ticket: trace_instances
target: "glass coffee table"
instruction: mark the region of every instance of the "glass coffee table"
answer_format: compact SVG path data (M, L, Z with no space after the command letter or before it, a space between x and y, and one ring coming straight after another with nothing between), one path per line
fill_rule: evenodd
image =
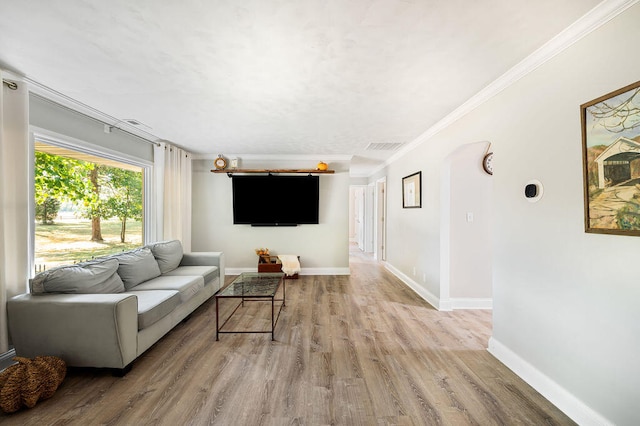
M275 340L274 335L274 330L283 307L285 306L286 292L286 287L284 273L242 273L225 288L215 295L216 305L216 340L219 340L219 334L226 333L271 333L272 340ZM223 331L222 329L234 314L247 301L271 301L271 330L227 330ZM219 300L223 298L234 298L242 300L226 319L220 325L219 314ZM282 285L282 298L277 300L276 295ZM282 302L277 310L277 315L276 310L275 302Z

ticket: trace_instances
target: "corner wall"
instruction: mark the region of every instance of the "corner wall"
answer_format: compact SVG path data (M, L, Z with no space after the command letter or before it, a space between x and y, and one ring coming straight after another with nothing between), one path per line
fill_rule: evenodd
M421 291L440 297L441 169L447 156L462 144L483 140L491 141L495 155L493 223L493 296L494 328L490 351L574 419L581 424L640 424L640 414L636 406L639 395L640 365L636 359L640 349L640 283L637 269L640 238L584 233L580 105L640 79L640 56L632 53L640 41L640 5L636 4L420 145L386 169L388 188L388 262L404 276L413 277L413 267ZM400 179L418 170L423 172L423 209L401 210ZM538 203L528 203L523 196L523 187L531 179L538 179L544 184L544 195Z
M477 142L464 145L453 151L445 160L443 167L441 201L442 212L441 225L441 246L442 250L440 298L441 305L447 304L453 309L464 308L468 309L492 308L492 246L493 177L485 172L478 159L482 159L487 151L491 149L489 142Z

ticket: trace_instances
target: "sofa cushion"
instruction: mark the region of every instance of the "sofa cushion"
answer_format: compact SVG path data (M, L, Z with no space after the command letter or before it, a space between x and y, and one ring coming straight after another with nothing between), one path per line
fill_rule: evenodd
M203 276L205 284L219 277L219 268L216 266L181 266L176 269L162 275L171 276Z
M126 293L137 296L138 310L138 330L141 330L155 323L170 313L181 303L180 296L178 291L167 291L155 290L141 291L133 290Z
M119 265L117 271L123 282L126 289L129 290L143 282L159 276L161 273L158 264L149 248L143 248L135 250L117 254L111 257L118 260Z
M71 265L63 266L40 273L33 278L29 280L30 288L32 294L54 293L80 293L84 294L89 293L93 294L98 293L120 293L125 290L123 282L117 273L118 265L118 261L114 259L102 259Z
M174 240L170 241L165 241L152 244L146 246L151 250L159 266L161 273L166 273L175 269L179 266L183 256L183 250L181 242L178 240Z
M189 300L201 290L204 286L204 280L202 276L168 276L164 275L143 283L135 287L135 291L150 290L174 290L179 292L181 300L183 303Z

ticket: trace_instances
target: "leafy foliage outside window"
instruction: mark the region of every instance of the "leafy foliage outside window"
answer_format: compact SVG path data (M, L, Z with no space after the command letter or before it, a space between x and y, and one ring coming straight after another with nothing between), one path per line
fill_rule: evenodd
M42 152L35 152L35 194L36 210L45 211L47 202L52 203L51 198L59 202L70 201L78 204L83 217L92 220L92 241L102 241L100 220L115 217L121 220L121 242L125 241L127 219L142 220L142 174L134 171L92 163ZM43 224L52 223L52 219L46 219Z
M36 205L35 214L35 218L40 221L44 225L53 224L56 217L60 208L61 204L59 200L53 197L48 197L41 203Z

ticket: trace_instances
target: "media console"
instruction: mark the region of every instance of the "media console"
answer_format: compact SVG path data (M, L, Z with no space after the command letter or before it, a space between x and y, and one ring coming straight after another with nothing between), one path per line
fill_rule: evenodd
M271 273L282 272L282 264L278 258L278 256L260 255L258 263L258 273ZM299 275L297 272L296 274L289 276L284 277L287 279L298 279ZM301 258L298 256L298 260Z

